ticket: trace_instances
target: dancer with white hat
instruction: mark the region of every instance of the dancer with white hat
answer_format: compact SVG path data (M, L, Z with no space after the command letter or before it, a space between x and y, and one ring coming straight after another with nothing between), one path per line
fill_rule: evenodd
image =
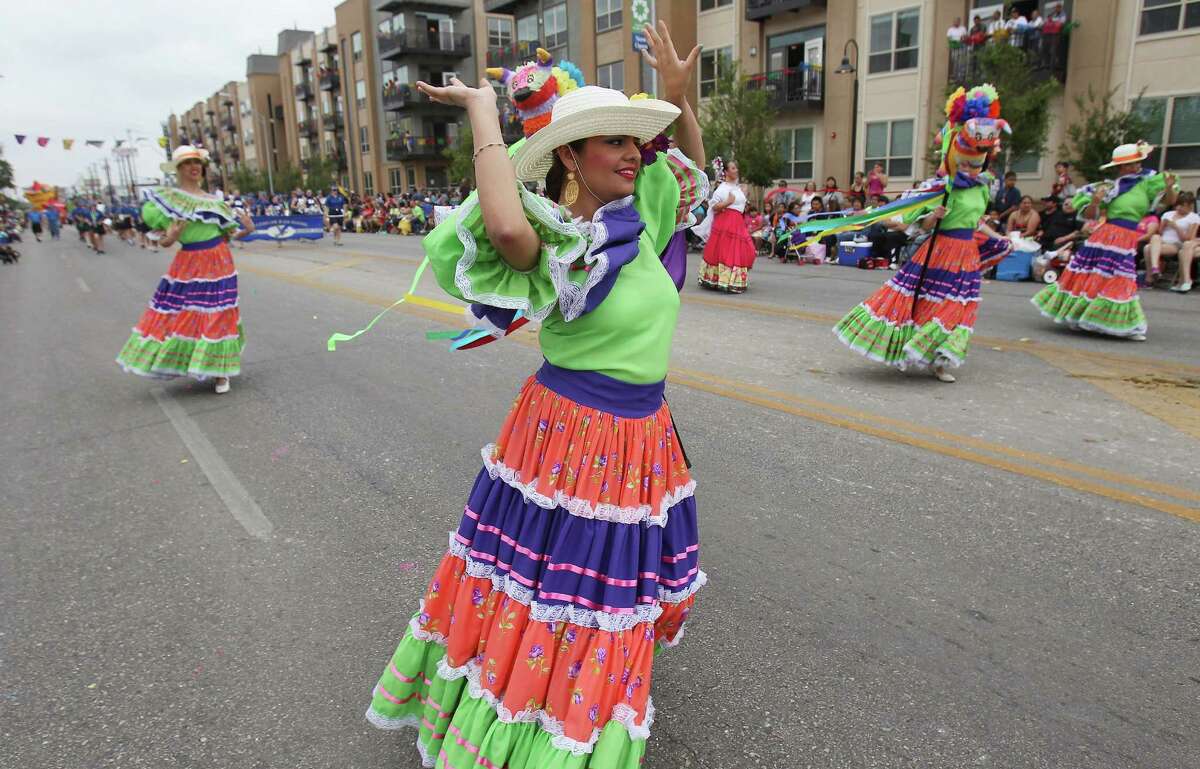
M165 248L179 242L181 246L116 361L128 373L159 378L191 377L201 381L214 380L217 394L230 391L230 377L240 374L240 357L244 344L238 299L237 275L227 242L230 236L241 239L254 230L253 222L244 211L237 217L226 202L205 192L202 186L209 154L205 149L184 144L174 150L171 160L161 165L165 172L177 174L178 188L158 187L145 191L141 217L150 229L164 232L158 243Z
M541 322L540 341L545 363L523 386L497 440L482 450L482 468L443 559L376 688L366 717L379 728L416 727L424 766L585 767L635 769L640 765L654 712L649 693L656 649L677 644L704 574L700 571L694 484L663 393L680 296L659 256L707 190L700 129L686 97L699 49L680 60L665 25L646 28L649 62L667 99L628 98L617 90L578 85L570 67L543 66L532 84L518 83L517 96L555 91L549 119L506 153L493 88L485 81L475 89L454 78L447 87L417 86L435 101L465 108L473 130L477 190L423 241L438 283L501 336L524 317ZM521 182L545 181L548 199L528 192ZM673 125L677 148L664 152L662 133Z
M1077 192L1072 204L1084 219L1106 219L1076 252L1058 280L1039 291L1031 300L1046 317L1074 328L1139 341L1146 339L1147 320L1140 301L1136 278L1137 224L1148 212L1160 205L1173 206L1177 191L1174 174L1142 168L1142 163L1154 150L1154 146L1140 142L1121 145L1112 151L1112 160L1100 168L1116 168L1118 176L1115 180L1086 185Z

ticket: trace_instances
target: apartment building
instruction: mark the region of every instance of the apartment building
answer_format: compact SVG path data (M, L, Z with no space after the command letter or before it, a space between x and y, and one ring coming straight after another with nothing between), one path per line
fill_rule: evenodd
M289 152L285 138L283 98L283 91L279 73L280 69L279 56L266 54L253 54L247 57L246 70L247 101L246 112L242 124L245 132L248 124L257 169L261 172L274 171L292 162L293 157Z

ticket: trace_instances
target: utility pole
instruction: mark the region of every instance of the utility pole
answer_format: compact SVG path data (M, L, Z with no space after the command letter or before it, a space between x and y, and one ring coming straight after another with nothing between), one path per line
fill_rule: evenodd
M106 183L107 187L106 191L111 205L115 205L112 182L111 181L110 167L107 158L103 162L103 166L105 171Z

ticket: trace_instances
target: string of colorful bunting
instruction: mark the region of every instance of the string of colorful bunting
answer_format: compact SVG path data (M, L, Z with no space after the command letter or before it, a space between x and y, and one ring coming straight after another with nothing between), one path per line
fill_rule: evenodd
M151 141L146 137L139 137L133 140L123 139L110 140L114 148L121 148L124 144ZM100 149L104 148L107 140L93 140L84 140L86 146ZM62 145L64 150L71 151L76 140L72 138L62 138ZM38 147L47 147L51 141L51 137L34 137ZM13 134L18 144L23 145L30 135L24 134ZM165 137L161 137L160 146L165 142Z

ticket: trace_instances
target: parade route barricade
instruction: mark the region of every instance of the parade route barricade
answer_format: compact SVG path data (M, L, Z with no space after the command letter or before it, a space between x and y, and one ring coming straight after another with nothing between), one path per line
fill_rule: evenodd
M319 214L307 214L303 215L277 216L257 216L251 217L256 230L243 239L248 241L259 240L273 240L277 241L299 239L321 239L324 235L324 223L323 216Z

